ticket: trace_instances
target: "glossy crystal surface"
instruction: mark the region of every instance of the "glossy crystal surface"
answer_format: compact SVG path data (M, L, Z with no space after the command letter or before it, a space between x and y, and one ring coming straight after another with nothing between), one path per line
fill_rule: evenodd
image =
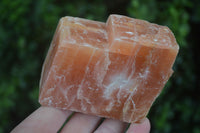
M50 106L66 110L70 110L99 116L109 118L118 119L127 122L139 122L143 120L147 114L153 102L159 94L173 72L172 67L179 49L173 34L167 27L154 24L148 22L119 15L110 15L106 23L71 17L64 17L60 20L43 66L40 84L40 88L39 101L42 106Z

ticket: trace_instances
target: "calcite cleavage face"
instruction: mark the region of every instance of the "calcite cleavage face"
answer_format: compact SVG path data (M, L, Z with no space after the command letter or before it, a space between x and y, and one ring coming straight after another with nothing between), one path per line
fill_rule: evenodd
M153 102L159 94L173 72L172 67L179 49L173 34L167 27L154 24L148 22L119 15L110 15L106 23L71 17L64 17L60 20L46 58L43 67L40 83L40 88L39 101L41 105L54 107L65 110L70 110L103 117L117 119L126 122L140 122L145 118Z

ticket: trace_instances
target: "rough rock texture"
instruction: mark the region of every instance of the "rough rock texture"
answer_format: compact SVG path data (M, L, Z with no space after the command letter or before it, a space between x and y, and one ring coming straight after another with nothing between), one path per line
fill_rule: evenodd
M111 15L108 19L106 23L98 22L84 19L69 17L63 17L59 23L44 64L40 84L40 88L39 101L42 106L50 106L66 110L70 110L104 117L118 119L127 122L139 122L143 120L147 114L153 102L159 94L172 73L172 67L179 49L173 34L167 27L154 24L145 21L118 15Z

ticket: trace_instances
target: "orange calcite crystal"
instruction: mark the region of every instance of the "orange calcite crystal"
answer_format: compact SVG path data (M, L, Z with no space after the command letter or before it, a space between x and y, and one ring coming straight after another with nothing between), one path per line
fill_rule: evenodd
M154 24L141 20L131 18L119 15L110 15L106 23L98 22L84 19L69 17L63 17L59 23L45 61L43 67L40 85L39 101L42 106L50 106L66 110L70 110L99 116L109 118L118 119L125 122L140 122L145 118L153 102L159 94L167 81L173 72L172 67L179 49L173 34L167 27Z

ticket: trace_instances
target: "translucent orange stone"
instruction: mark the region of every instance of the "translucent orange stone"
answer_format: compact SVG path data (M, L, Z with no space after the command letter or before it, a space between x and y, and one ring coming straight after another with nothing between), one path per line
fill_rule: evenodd
M125 122L140 122L145 118L153 102L159 94L173 72L172 67L179 49L173 34L167 27L154 24L148 22L119 15L110 15L106 23L98 22L84 19L69 17L63 17L59 23L55 34L44 63L41 77L40 86L39 103L44 106L50 106L65 110L70 110L99 116L109 118L118 119Z

